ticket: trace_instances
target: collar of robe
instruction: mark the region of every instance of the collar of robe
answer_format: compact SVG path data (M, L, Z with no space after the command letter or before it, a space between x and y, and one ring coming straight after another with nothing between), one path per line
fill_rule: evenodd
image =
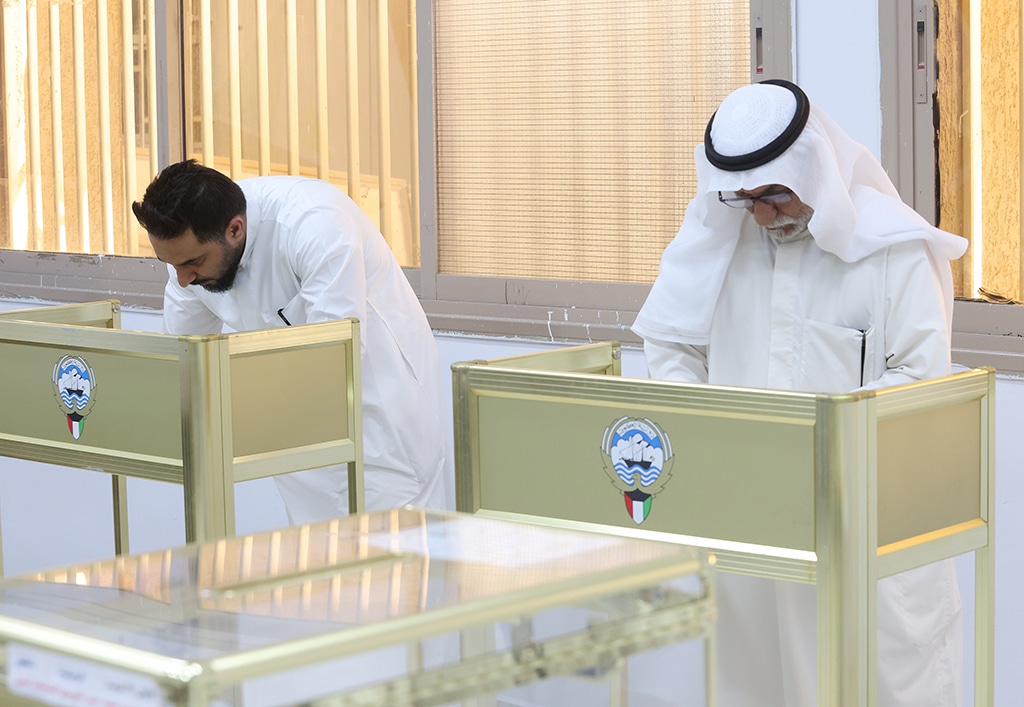
M705 131L704 141L706 158L715 167L724 171L734 172L754 169L774 160L786 151L797 139L806 125L810 112L810 105L806 94L796 85L789 81L778 79L769 79L759 83L781 86L791 91L796 99L796 109L793 117L788 126L776 138L766 145L754 151L740 155L722 155L715 151L711 136L712 125L717 111L710 119Z

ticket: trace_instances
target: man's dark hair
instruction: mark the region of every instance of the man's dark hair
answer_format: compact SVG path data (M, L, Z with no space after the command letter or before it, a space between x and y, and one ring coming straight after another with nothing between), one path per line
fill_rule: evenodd
M132 210L141 226L154 238L166 240L173 239L191 229L199 242L222 240L229 224L234 217L245 214L246 202L243 192L234 181L220 172L202 165L191 159L167 166L162 170L146 189L143 199L132 204Z

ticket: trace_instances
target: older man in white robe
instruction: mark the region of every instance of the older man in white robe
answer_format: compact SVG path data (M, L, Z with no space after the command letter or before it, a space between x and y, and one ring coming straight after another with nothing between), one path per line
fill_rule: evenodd
M663 254L659 275L632 329L642 337L651 378L762 388L828 393L883 387L947 375L950 371L952 281L949 261L964 254L966 240L935 228L903 203L880 165L867 149L853 141L795 85L787 81L769 81L741 88L729 95L709 122L704 143L695 149L698 185L679 232ZM720 579L719 703L725 707L813 707L816 703L814 587L726 575ZM878 595L878 704L883 707L961 706L963 662L961 607L953 562L948 560L880 580Z

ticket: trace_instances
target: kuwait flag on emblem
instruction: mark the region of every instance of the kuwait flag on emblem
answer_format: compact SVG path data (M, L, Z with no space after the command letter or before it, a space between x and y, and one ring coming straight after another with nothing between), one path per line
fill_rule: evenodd
M67 414L67 420L69 429L74 439L78 439L81 435L84 424L84 418L77 413Z
M626 508L634 522L639 525L644 521L650 512L652 496L637 489L624 493L624 497Z

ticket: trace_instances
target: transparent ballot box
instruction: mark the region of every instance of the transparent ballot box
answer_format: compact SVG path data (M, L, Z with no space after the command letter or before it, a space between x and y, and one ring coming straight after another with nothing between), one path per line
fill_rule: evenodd
M128 554L128 510L126 476L183 485L186 542L203 541L235 534L234 483L329 465L348 466L350 512L363 509L361 381L358 321L351 319L260 331L187 336L120 330L120 303L111 301L16 310L0 314L0 390L17 405L0 406L0 455L112 474L115 553Z
M958 555L973 554L975 575L974 658L975 705L991 705L993 687L995 480L995 370L982 368L901 386L839 394L767 390L623 377L619 344L606 342L489 360L454 363L457 510L556 527L612 531L633 537L672 540L715 552L717 571L815 585L817 606L817 705L840 707L874 704L877 667L877 580Z
M607 704L624 704L630 677L625 656L691 639L710 654L714 616L713 577L707 554L684 545L490 519L464 514L404 508L349 516L325 522L200 543L0 580L0 642L6 667L0 704L101 705L108 707L183 705L371 705L500 704L498 692L544 679L599 683ZM580 611L582 622L543 622L546 615Z

